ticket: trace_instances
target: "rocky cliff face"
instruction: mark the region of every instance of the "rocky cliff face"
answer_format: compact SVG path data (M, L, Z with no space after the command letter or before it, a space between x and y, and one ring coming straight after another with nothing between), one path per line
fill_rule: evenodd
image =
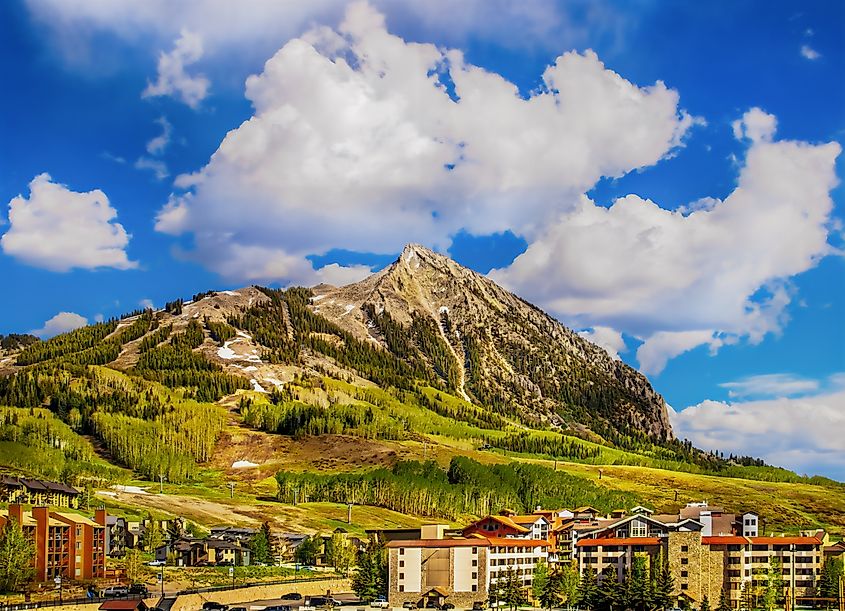
M548 315L484 277L443 256L418 245L408 245L394 264L361 282L340 287L315 286L311 309L356 336L392 349L388 331L395 333L395 324L406 331L429 357L455 392L472 401L502 412L574 430L588 429L604 437L615 433L646 434L655 440L673 438L664 401L643 375L606 353ZM430 329L434 334L413 331Z

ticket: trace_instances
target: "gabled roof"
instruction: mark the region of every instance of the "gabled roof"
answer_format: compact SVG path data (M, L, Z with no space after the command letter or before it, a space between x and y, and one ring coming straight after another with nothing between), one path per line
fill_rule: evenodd
M632 513L636 513L640 512L645 514L650 515L654 513L654 510L651 509L641 505L640 505L633 507L631 510Z
M642 520L665 528L667 525L647 515L641 514L635 514L616 520L605 520L603 524L601 523L593 529L582 534L596 533L601 531L613 529L635 520Z
M474 522L467 527L469 528L487 520L492 520L515 530L518 532L527 533L531 530L517 523L510 516L496 515L490 515Z
M599 514L600 512L596 509L590 506L582 506L572 511L575 513L590 513Z

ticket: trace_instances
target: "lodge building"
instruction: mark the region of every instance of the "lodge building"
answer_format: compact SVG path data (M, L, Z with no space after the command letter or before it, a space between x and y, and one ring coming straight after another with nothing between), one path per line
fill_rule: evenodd
M618 510L603 518L593 507L551 511L538 508L533 514L521 515L508 511L482 518L454 532L441 525L424 525L417 533L388 539L389 579L389 603L396 608L406 603L443 605L446 601L460 608L486 601L491 587L512 568L525 588L530 588L537 563L575 562L580 573L593 569L599 581L613 573L624 582L637 556L644 556L650 564L661 558L667 560L676 584L674 595L697 607L706 595L714 607L724 588L733 608L738 608L745 588L758 589L774 559L780 562L785 596L793 601L813 596L825 555L845 555L845 544L832 545L824 531L803 532L796 536L761 536L760 518L754 511L735 515L706 503L690 503L676 514L655 515L651 509L640 506L627 511Z

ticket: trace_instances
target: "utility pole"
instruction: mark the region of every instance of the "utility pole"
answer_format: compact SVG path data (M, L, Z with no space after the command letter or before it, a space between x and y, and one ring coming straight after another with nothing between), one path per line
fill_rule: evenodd
M347 524L351 525L352 513L352 508L353 504L351 502L346 505L348 505L347 510L348 508L347 515Z
M230 482L226 485L230 488L230 498L233 498L234 496L235 483L234 482Z
M163 481L165 481L166 477L165 478L164 474L160 473L159 475L160 485L160 494L163 494Z
M160 573L161 591L161 595L162 601L165 597L164 572L164 564L162 564L160 568Z

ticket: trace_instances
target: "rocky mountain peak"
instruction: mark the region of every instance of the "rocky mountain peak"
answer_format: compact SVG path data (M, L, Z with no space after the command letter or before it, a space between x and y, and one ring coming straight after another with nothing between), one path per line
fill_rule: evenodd
M664 402L642 375L537 308L514 295L487 278L424 246L409 243L392 265L360 282L338 288L316 287L312 309L359 338L390 348L383 326L398 324L411 332L432 329L421 342L441 360L440 369L450 369L455 392L474 403L505 404L551 424L573 429L587 428L603 436L615 431L634 430L658 439L673 437Z

